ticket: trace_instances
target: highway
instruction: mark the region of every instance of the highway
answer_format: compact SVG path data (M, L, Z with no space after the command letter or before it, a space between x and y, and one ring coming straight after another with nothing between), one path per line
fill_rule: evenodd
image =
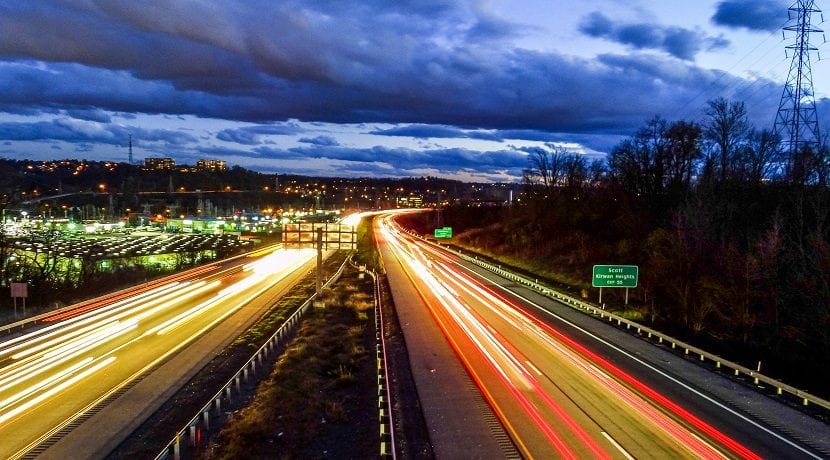
M206 266L182 276L147 284L101 302L89 303L43 320L44 326L20 336L9 338L0 343L0 458L17 458L138 377L144 375L214 327L246 309L250 304L261 303L271 299L275 291L295 282L301 268L310 268L315 255L314 250L289 250L270 248L248 256ZM53 453L58 458L70 458L75 452ZM121 414L128 419L137 414ZM99 439L103 444L113 440Z
M450 253L398 230L390 217L377 219L376 236L390 281L402 282L392 272L402 272L420 297L407 306L426 310L512 439L524 458L751 458L822 458L818 454L711 396L647 362L587 330L569 323L469 268Z

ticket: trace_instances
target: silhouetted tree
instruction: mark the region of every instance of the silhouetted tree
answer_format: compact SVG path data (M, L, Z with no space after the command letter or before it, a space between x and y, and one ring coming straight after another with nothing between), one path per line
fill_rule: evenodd
M724 98L718 98L710 101L705 112L707 118L704 124L704 136L711 144L709 155L712 159L711 164L716 168L717 178L722 182L730 176L732 163L739 152L740 145L745 142L750 128L744 102L730 102Z

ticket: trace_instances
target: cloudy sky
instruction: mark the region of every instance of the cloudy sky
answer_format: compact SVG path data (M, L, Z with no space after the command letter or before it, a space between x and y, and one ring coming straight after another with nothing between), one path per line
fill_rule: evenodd
M0 0L0 156L9 158L127 160L127 138L132 134L135 160L150 156L169 156L189 165L199 158L216 158L264 172L349 176L387 176L432 175L479 181L516 180L528 164L527 151L550 142L598 158L652 117L699 119L707 100L720 96L745 102L755 125L771 128L789 66L782 30L790 0L389 0ZM830 125L830 67L814 56L813 71L822 128ZM812 37L821 53L823 37Z

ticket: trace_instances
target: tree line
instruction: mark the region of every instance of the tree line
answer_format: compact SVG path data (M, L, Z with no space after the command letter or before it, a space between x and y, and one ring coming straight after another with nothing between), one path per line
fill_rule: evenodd
M523 178L523 199L513 207L493 212L487 219L478 211L471 222L459 217L454 223L452 210L444 213L447 223L468 230L458 237L458 242L590 293L591 267L595 264L639 264L641 281L626 314L755 367L760 360L764 370L821 393L830 374L830 188L830 151L825 144L788 153L775 133L752 126L743 103L720 98L708 102L703 119L670 121L657 116L615 147L605 160L586 161L586 157L553 144L532 151ZM614 291L603 296L621 304L622 292Z

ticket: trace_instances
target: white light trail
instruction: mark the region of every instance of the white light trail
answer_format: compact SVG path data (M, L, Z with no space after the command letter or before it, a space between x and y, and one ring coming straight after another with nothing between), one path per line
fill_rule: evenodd
M42 393L36 397L29 400L25 403L9 411L0 414L0 424L1 424L56 394L83 379L102 369L116 360L114 356L106 359L58 385L53 387L47 391Z

